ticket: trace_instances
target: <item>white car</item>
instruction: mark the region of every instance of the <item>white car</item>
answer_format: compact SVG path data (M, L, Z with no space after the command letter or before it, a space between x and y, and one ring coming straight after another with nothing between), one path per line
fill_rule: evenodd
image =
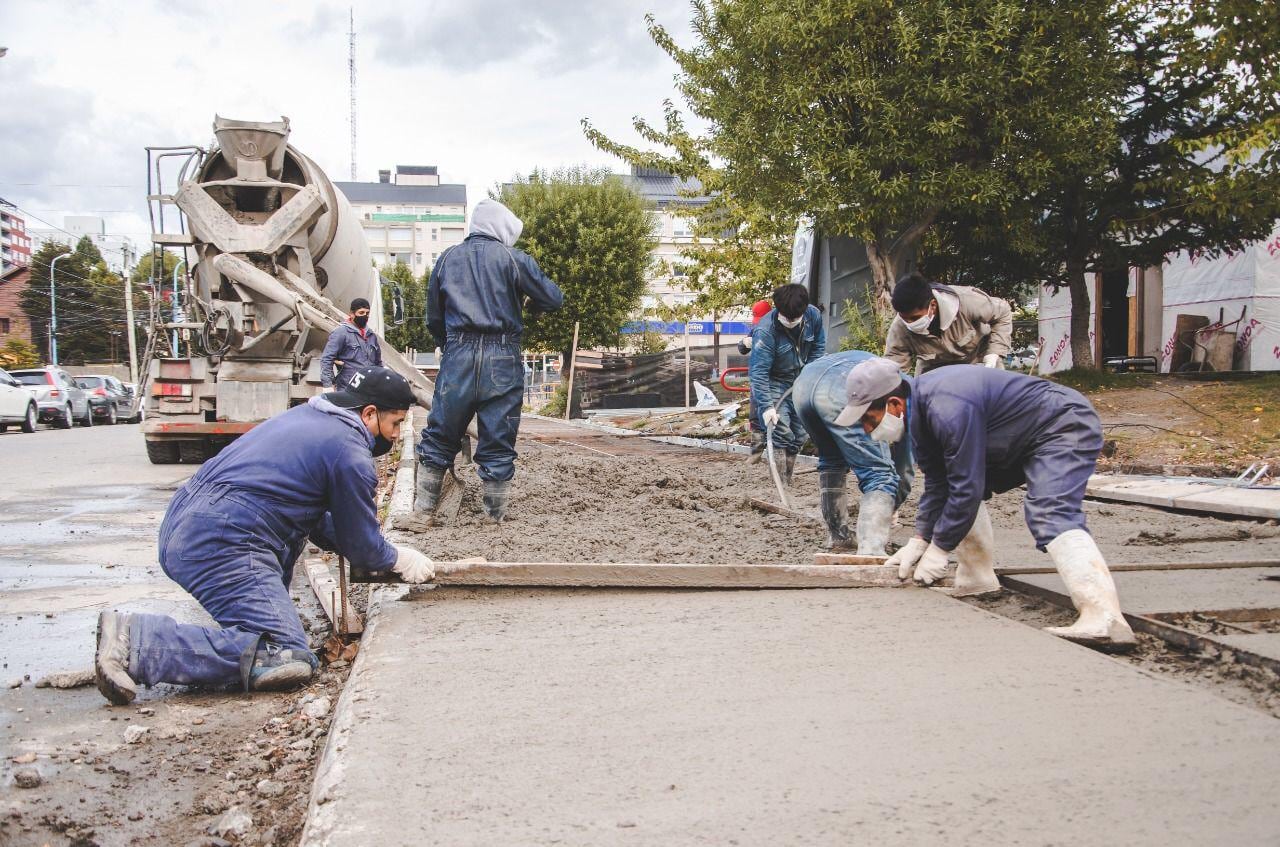
M0 368L0 432L6 431L10 425L19 424L23 432L34 432L37 424L38 410L37 404L30 391L5 371Z

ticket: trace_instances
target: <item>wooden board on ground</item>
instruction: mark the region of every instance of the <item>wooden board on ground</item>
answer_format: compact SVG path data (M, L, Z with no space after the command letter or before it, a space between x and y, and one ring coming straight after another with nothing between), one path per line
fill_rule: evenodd
M896 567L878 566L851 567L843 566L793 565L646 563L586 563L552 562L540 563L484 562L464 565L460 563L437 563L436 583L443 586L596 587L675 588L709 588L742 589L900 587L911 584L899 582Z
M1214 485L1210 483L1135 476L1095 475L1090 478L1086 490L1086 495L1099 499L1121 501L1173 509L1266 519L1280 519L1280 487L1258 487L1246 488Z
M767 512L809 523L818 524L823 523L819 517L796 511L768 501L756 498L749 498L750 505L758 510Z
M336 566L318 558L307 558L303 563L308 580L335 632L340 632L342 627L339 594L339 581ZM363 621L348 601L346 608L346 634L352 635L360 634L363 630Z
M888 557L884 556L865 555L848 553L835 553L822 552L814 554L814 564L832 566L877 566L884 565Z

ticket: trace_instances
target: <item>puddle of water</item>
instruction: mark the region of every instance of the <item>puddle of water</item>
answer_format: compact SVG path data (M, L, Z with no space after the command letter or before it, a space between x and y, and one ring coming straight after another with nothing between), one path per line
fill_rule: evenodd
M115 584L150 581L166 578L158 565L153 567L88 565L82 564L35 564L0 558L0 590L14 590L59 585L71 586L104 582Z
M92 541L97 538L108 537L123 537L153 534L148 528L84 523L70 524L57 519L36 522L20 521L0 522L0 549L22 548L32 545L48 545L66 542L76 543Z

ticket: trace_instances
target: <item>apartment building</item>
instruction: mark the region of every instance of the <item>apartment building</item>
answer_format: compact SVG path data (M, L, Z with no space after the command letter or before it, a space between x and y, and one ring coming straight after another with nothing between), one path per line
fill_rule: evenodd
M437 166L397 165L394 171L380 169L378 182L334 182L355 210L364 230L375 263L380 269L402 261L418 276L429 270L441 252L465 239L467 199L465 184L441 184Z
M26 229L25 219L17 213L16 208L0 198L0 273L6 272L13 268L29 266L32 252L31 238Z

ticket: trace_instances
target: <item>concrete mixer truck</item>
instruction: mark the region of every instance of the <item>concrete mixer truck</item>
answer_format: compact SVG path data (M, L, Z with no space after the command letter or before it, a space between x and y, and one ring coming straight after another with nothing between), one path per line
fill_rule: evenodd
M372 305L369 327L383 334L383 289L358 219L345 198L315 163L288 144L289 122L247 122L215 117L212 147L148 148L148 197L155 251L169 249L185 257L169 279L152 279L153 304L143 386L147 412L142 429L152 463L200 463L258 423L320 392L320 357L329 333L343 321L351 299L364 296ZM429 407L433 386L403 355L383 344L384 364L408 378L420 402ZM162 165L178 166L175 191L165 194ZM159 255L153 255L152 268L163 269Z

